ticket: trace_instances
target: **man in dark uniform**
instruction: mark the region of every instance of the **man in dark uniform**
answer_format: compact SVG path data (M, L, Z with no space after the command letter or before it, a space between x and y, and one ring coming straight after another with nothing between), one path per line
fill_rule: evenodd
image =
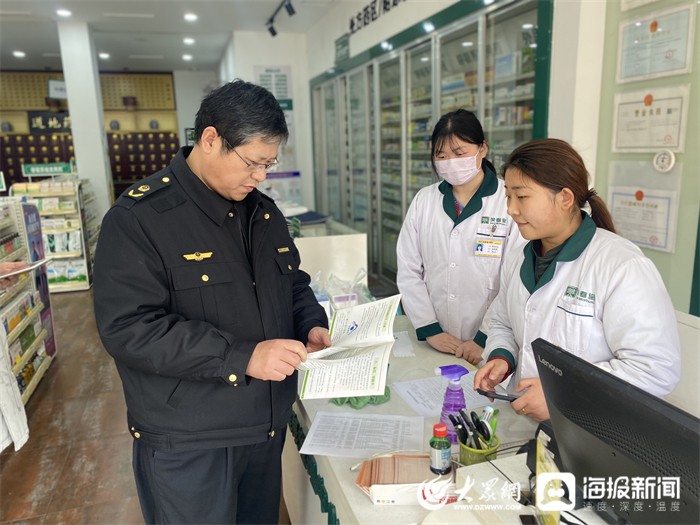
M106 215L101 228L94 269L94 299L97 324L103 344L114 359L123 382L129 429L134 439L133 463L140 502L146 523L277 523L281 479L280 466L285 430L296 395L297 368L309 352L330 345L325 314L309 287L310 277L299 269L300 257L288 233L286 221L274 202L256 189L276 161L278 147L289 137L284 115L273 95L263 88L237 79L212 92L203 100L195 120L195 146L182 148L167 168L139 182L123 193Z

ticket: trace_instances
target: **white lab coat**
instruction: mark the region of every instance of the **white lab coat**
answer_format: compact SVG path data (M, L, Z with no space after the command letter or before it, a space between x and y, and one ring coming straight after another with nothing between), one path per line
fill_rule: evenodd
M3 450L13 442L15 450L19 450L28 440L29 433L25 411L16 379L12 371L5 331L0 326L0 450Z
M498 347L514 353L517 365L508 389L514 391L521 378L539 377L530 342L540 337L657 396L666 395L674 388L680 378L680 343L673 306L660 275L652 262L633 243L606 230L596 228L592 239L573 261L553 261L556 266L553 279L531 294L523 283L521 269L525 258L523 249L509 253L503 268L500 292L483 320L489 335L484 357ZM584 224L589 228L596 227L590 217L584 216ZM567 244L580 233L581 228Z
M438 183L422 188L412 201L402 226L397 243L397 286L402 295L402 302L405 312L416 330L438 322L442 330L462 340L473 339L480 327L484 314L499 290L499 275L503 257L475 257L477 240L498 240L503 242L502 254L507 252L518 241L523 242L516 227L506 212L507 208L503 183L493 172L487 171L482 187L490 183L496 192L483 198L481 209L456 225L443 208L444 194L440 191Z

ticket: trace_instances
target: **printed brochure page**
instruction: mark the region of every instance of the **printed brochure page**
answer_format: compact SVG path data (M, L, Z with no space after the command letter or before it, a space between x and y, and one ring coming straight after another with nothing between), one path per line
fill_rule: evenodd
M337 310L331 322L330 333L332 346L320 351L309 353L306 362L299 366L304 375L300 379L300 388L299 395L301 399L318 399L355 396L384 395L389 358L394 341L393 326L401 295L396 295L388 298L345 309Z

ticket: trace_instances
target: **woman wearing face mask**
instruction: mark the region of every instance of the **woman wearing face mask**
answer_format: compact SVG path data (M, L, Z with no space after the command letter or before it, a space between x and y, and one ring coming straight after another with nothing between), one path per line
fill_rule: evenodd
M494 166L486 158L489 149L480 123L473 112L460 109L443 115L433 130L431 155L433 167L441 181L421 189L412 201L398 237L397 250L398 269L397 282L405 312L413 324L419 340L425 340L435 349L461 357L473 364L480 363L486 336L479 330L485 311L499 290L499 272L504 255L519 239L517 228L507 215L503 182L497 178Z
M549 419L549 415L530 342L540 337L655 395L667 395L678 382L680 371L680 346L673 306L660 276L653 263L631 242L616 235L609 212L594 190L588 190L588 174L582 159L568 143L555 139L543 139L524 144L513 151L504 169L508 211L529 243L508 255L503 267L501 289L484 320L489 336L486 348L488 360L475 376L475 386L490 390L514 372L508 390L524 393L510 405L518 413L539 420ZM587 203L591 206L591 216L581 210Z

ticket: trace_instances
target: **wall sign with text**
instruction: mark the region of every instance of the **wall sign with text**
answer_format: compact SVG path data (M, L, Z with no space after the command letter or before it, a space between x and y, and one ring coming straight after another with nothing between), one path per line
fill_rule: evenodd
M349 28L350 34L353 34L369 25L381 16L386 14L401 3L403 3L407 0L372 0L365 5L356 15L350 18L349 23Z
M71 128L71 120L68 111L53 112L49 111L28 111L29 129L31 134L50 134L58 132L70 132Z

